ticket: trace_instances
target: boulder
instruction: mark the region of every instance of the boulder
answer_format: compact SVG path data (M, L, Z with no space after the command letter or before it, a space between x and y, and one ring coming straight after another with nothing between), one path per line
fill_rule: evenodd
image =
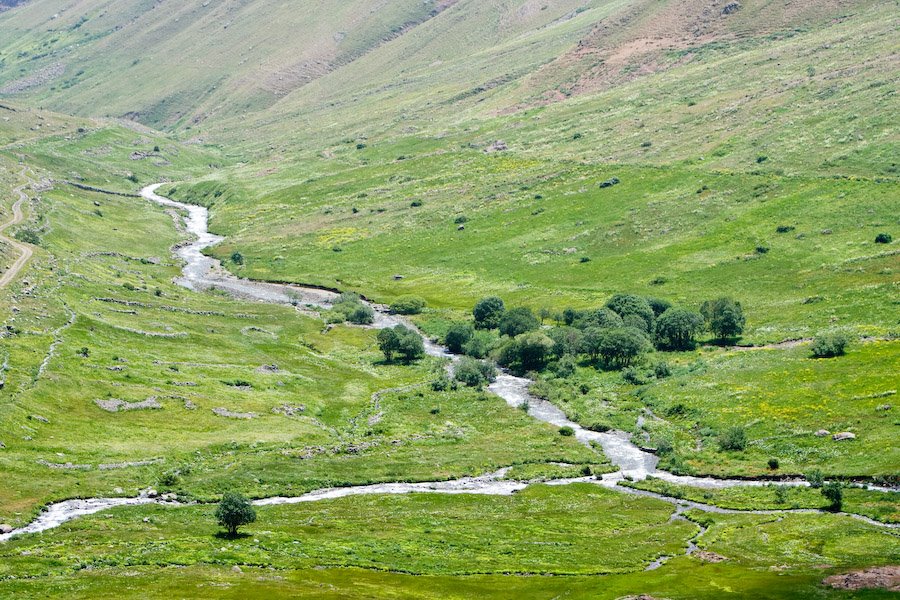
M12 533L13 529L10 525L6 524L0 524L0 534L7 534Z
M818 437L824 437L830 435L829 431L825 429L820 429L814 434Z
M835 441L839 441L852 440L856 438L856 434L849 432L839 432L841 433L836 433L831 437Z
M730 2L726 4L722 11L722 15L730 15L735 13L739 11L742 7L740 3L735 1L736 2Z

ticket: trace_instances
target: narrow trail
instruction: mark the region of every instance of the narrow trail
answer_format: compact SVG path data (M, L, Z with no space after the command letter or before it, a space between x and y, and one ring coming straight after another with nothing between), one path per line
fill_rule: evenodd
M0 239L18 251L19 256L0 278L0 289L5 288L10 282L14 280L26 265L33 255L33 250L30 245L5 235L6 230L24 221L23 205L27 202L28 197L24 190L34 182L27 175L27 167L23 167L19 175L27 181L12 191L20 197L12 206L12 213L11 219L0 225Z
M672 518L682 518L681 513L692 508L718 514L751 514L768 515L824 512L817 509L742 510L728 509L618 485L625 480L642 480L651 476L672 483L707 489L762 486L774 483L769 480L733 480L675 475L657 468L658 457L637 447L624 432L597 432L589 430L570 420L558 406L530 394L531 380L503 373L488 388L512 407L526 407L528 414L537 420L558 427L571 426L577 440L588 447L599 444L609 461L619 469L600 478L588 477L543 481L544 485L568 485L578 483L598 485L621 493L653 498L673 504L677 508ZM192 290L221 289L240 299L291 305L302 311L304 307L327 308L338 297L337 293L295 285L274 284L238 278L224 270L218 261L203 254L203 250L220 242L224 239L208 232L208 210L204 207L176 202L155 193L162 183L143 188L140 196L152 202L188 213L184 220L186 230L195 237L193 242L176 246L176 254L186 262L177 284ZM257 506L282 505L326 500L359 495L424 493L508 495L528 487L532 482L505 479L508 468L477 477L468 477L447 481L411 483L386 483L315 490L299 496L262 498L254 501ZM145 493L137 497L76 499L50 504L32 523L0 536L0 543L18 535L49 530L75 518L119 506L154 504L170 506L186 506L176 501L161 499ZM376 306L375 328L391 327L400 324L413 326L402 317L390 314L382 307ZM448 369L460 358L425 337L425 347L427 355L451 361ZM879 527L898 529L900 525L884 523L853 513L838 513ZM372 404L352 425L374 408L377 412L381 395L392 390L383 390L373 395ZM780 485L809 486L805 480L779 481ZM695 535L688 547L688 555L696 550ZM867 486L872 490L892 491L896 490Z

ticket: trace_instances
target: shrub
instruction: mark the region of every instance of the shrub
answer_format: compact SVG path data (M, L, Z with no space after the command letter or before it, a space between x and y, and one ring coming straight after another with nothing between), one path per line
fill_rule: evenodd
M568 355L575 355L579 353L582 339L582 333L577 329L569 327L555 327L546 331L546 335L554 342L552 352L555 357L562 357Z
M443 342L450 352L457 354L462 353L465 345L471 340L474 334L474 329L472 324L459 322L451 325L446 334Z
M788 233L795 230L795 226L785 225L781 225L776 228L776 232L780 234Z
M505 312L501 318L499 324L499 329L501 334L513 337L538 329L540 327L540 323L529 308L521 307L517 307Z
M499 327L501 319L506 311L502 299L495 297L487 297L480 300L473 309L473 314L476 328L483 329L494 329Z
M628 367L622 370L622 376L625 382L635 385L643 385L649 382L644 372L635 367Z
M395 354L399 355L403 361L408 363L425 355L423 338L419 333L402 325L398 325L391 329L382 329L377 336L377 341L380 349L384 354L387 361L391 362Z
M256 513L248 499L240 494L233 492L226 492L223 497L216 510L215 515L217 522L220 526L225 527L230 537L236 537L239 527L256 521Z
M787 502L788 492L788 487L781 485L779 485L774 487L775 502L778 504L784 504Z
M351 323L359 325L368 325L374 323L374 311L371 307L361 304L352 309L352 310L347 316L347 320Z
M554 367L554 371L557 376L561 378L568 378L573 376L576 372L577 365L575 359L570 355L566 355L559 359Z
M490 364L484 361L477 360L470 357L462 357L456 365L454 371L454 378L459 382L469 387L480 388L486 384L494 381L496 377L496 369Z
M564 426L559 428L559 433L561 436L570 437L575 435L575 430L570 426Z
M664 361L659 361L654 366L654 372L655 376L659 379L663 379L671 376L672 372L671 368L668 362Z
M702 304L700 312L705 319L710 330L716 335L719 340L734 338L742 334L746 323L741 304L730 298L724 297L719 299L706 301Z
M829 500L829 505L827 509L833 512L839 512L842 507L842 496L843 496L841 483L835 481L824 484L821 489L821 493L825 499Z
M470 340L466 342L463 348L464 354L471 357L480 359L488 356L488 355L495 346L495 339L490 332L484 331L475 331Z
M658 317L673 306L668 300L652 297L645 298L653 311L656 317Z
M892 236L887 233L878 233L875 239L875 243L882 244L890 244L892 241Z
M823 474L820 469L816 469L805 475L805 478L810 485L811 488L816 489L821 488L824 484L824 478Z
M234 252L231 256L231 260L234 264L239 265L243 265L244 263L244 258L240 252Z
M780 464L778 459L776 458L770 458L768 461L768 468L771 470L775 470L779 469Z
M811 356L814 358L828 358L842 356L846 353L846 349L850 341L848 336L840 331L835 333L823 334L816 337L811 346Z
M390 305L391 312L395 314L408 315L420 314L426 305L425 299L415 296L402 296Z
M722 451L741 451L745 449L747 445L747 440L746 433L743 427L737 426L727 429L719 438L719 446Z
M661 348L677 350L688 350L694 347L694 338L702 331L705 321L701 314L682 308L670 308L660 315L656 323L655 333L657 345Z
M34 245L40 245L41 241L39 234L36 230L26 228L18 230L14 236L18 241Z
M624 326L624 321L619 315L608 308L602 308L594 310L581 312L576 314L573 320L573 324L580 329L586 329L590 327L607 328L619 328Z
M83 347L78 350L76 354L81 357L86 358L90 356L90 352L89 348L85 347Z
M432 381L431 385L432 391L441 392L456 389L456 385L455 382L450 380L446 374L442 374L438 378Z

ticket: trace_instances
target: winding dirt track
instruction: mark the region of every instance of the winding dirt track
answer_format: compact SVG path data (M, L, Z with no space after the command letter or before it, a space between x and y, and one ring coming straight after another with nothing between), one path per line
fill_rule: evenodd
M0 225L0 240L9 245L19 252L19 256L0 278L0 289L5 288L11 281L15 279L31 258L34 252L30 245L4 235L7 229L20 223L24 220L23 205L29 199L24 190L33 182L26 175L27 167L23 167L20 176L26 179L25 183L12 190L20 197L12 206L13 213L11 219Z

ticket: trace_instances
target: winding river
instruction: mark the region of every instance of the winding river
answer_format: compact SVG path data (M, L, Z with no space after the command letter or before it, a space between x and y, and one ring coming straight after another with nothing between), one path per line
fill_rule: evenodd
M657 468L658 457L637 447L625 432L597 432L586 429L567 418L563 411L551 403L529 394L530 380L503 373L489 387L490 391L503 399L512 407L526 406L530 417L557 427L569 426L574 430L576 439L587 446L598 442L609 460L618 470L598 478L588 477L554 480L542 483L550 485L563 485L575 483L591 483L626 493L656 498L676 504L680 512L690 507L717 513L744 513L767 514L797 512L819 512L811 509L739 511L632 489L617 484L625 480L642 480L650 476L673 483L708 489L718 489L740 486L761 486L772 482L765 480L733 480L675 475ZM155 193L162 184L154 184L141 190L141 196L150 201L179 211L185 228L194 240L176 246L176 253L184 262L183 273L176 283L195 291L219 289L241 299L326 309L338 298L338 293L298 285L276 284L239 278L226 271L217 260L202 253L224 239L208 231L209 214L206 207L177 202ZM301 503L367 494L402 494L420 492L463 494L508 495L527 487L528 483L504 479L507 468L486 475L439 482L405 483L388 483L317 490L295 497L273 497L256 500L254 504L260 506ZM102 498L67 500L49 505L34 521L21 528L0 536L0 542L22 534L41 532L54 528L69 520L115 507L147 504L182 505L176 501L162 499L148 493L132 498ZM387 313L385 307L376 306L375 328L385 328L401 324L412 326L406 319ZM455 362L459 358L426 338L425 347L427 354ZM878 522L863 516L850 514L856 518L875 525L896 528L900 526ZM804 480L779 481L783 485L807 486ZM867 486L871 489L890 491L876 486Z

